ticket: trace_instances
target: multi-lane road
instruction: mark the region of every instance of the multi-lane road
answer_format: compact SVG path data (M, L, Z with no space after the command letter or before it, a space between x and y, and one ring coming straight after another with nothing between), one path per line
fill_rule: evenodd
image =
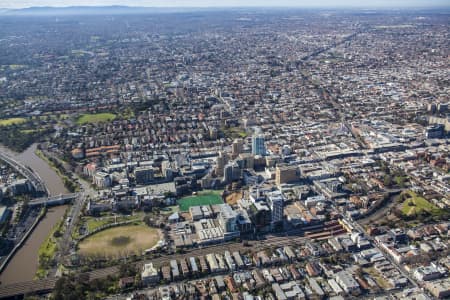
M91 194L90 188L87 184L82 186L82 192L78 193L59 195L51 197L45 197L34 199L29 202L30 208L31 206L52 205L58 205L73 201L73 205L69 213L70 222L68 224L60 245L59 249L63 249L56 256L57 261L66 254L70 248L71 238L71 233L78 219L86 198L86 194L85 190L88 190ZM38 174L18 160L14 158L0 148L0 159L4 161L30 181L36 191L46 195L50 195L50 192L44 181L42 180ZM39 290L42 287L46 287L50 284L45 281L35 284L30 282L24 284L27 286L39 286ZM55 276L56 269L49 273ZM27 234L31 234L30 230Z
M183 258L193 256L203 256L209 253L222 253L226 250L231 251L238 251L243 252L250 251L255 251L271 247L291 245L300 245L305 243L310 240L308 237L300 236L298 231L293 231L279 236L271 235L262 240L256 241L251 241L249 245L232 242L209 246L201 248L196 248L188 250L183 253L168 255L157 257L150 260L144 260L132 263L136 266L140 268L143 264L151 262L157 266L161 266L170 262L170 260ZM7 298L28 293L43 293L51 291L54 288L57 278L49 278L45 279L8 285L0 287L0 299ZM110 275L118 274L119 266L117 266L98 269L84 273L88 278L93 279L104 278ZM398 264L390 258L388 254L382 252L386 257L405 277L409 279L414 286L418 286L414 279ZM346 220L360 232L364 235L364 231L359 224L351 220ZM372 239L373 246L378 248Z
M421 288L417 282L403 266L402 264L396 262L383 248L379 247L373 238L369 236L366 236L371 243L373 247L380 251L384 256L403 276L409 280L412 285L417 288ZM365 233L364 229L356 222L347 219L346 221L350 223L356 230L364 235ZM426 295L427 299L433 299L428 295Z
M300 244L305 242L309 238L301 236L298 236L299 232L298 231L287 232L285 236L269 236L264 240L251 242L251 248L245 246L237 243L229 243L201 248L192 249L182 254L174 254L156 258L151 260L155 265L161 265L167 263L173 259L179 259L188 256L201 256L210 253L222 253L226 250L235 251L255 250L270 247ZM94 190L81 179L79 179L82 191L75 197L73 205L68 215L69 221L60 245L61 250L58 255L57 259L59 259L68 253L70 249L72 229L74 229L86 200L89 196L93 196ZM57 278L48 278L45 279L0 286L0 299L23 295L27 293L48 292L54 288ZM27 167L18 162L5 153L0 152L0 158L9 164L24 176L30 180L37 191L41 191L48 194L48 190L44 183L37 174ZM102 278L119 272L116 266L91 271L86 273L91 279ZM390 256L379 248L370 236L369 239L375 248L380 249L384 255L397 269L404 276L415 286L418 287L417 283L405 270L401 265L396 263ZM355 227L360 233L365 234L364 230L358 223L351 220L345 220ZM151 261L141 261L134 264L138 266Z
M0 150L0 159L3 160L29 180L37 192L39 192L44 193L48 195L49 193L48 189L45 184L39 176L39 175L33 172L32 170L5 153Z
M88 198L93 196L95 192L89 184L82 179L77 177L81 190L76 196L73 201L73 205L71 207L67 216L68 221L62 238L59 239L58 249L59 249L56 255L56 261L59 263L62 258L67 255L70 254L70 250L72 246L72 233L75 229L80 217L83 208ZM56 268L51 271L51 275L56 276L57 270Z

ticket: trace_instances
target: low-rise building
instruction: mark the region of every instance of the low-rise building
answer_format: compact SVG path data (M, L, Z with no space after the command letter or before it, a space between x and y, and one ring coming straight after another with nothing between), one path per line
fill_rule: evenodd
M416 269L413 274L416 279L420 281L428 281L440 278L442 275L436 267L429 265L431 266L423 266Z
M427 282L425 286L430 292L432 295L439 299L445 299L450 296L450 280L447 279L449 278L445 278L439 280Z
M153 263L148 263L150 264L144 264L141 274L141 278L144 285L154 284L159 282L160 278L160 277L157 270L154 266Z
M355 279L346 271L341 271L336 274L335 279L336 281L342 288L347 294L357 294L361 291L359 285Z

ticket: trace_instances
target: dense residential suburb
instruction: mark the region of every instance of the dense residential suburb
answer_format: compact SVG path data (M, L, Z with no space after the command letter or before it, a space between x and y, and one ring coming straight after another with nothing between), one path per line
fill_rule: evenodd
M111 7L100 10L33 8L18 11L0 10L0 264L0 299L234 299L238 300L351 299L448 299L450 295L450 154L450 65L450 12L446 10L397 10L267 9L155 10Z

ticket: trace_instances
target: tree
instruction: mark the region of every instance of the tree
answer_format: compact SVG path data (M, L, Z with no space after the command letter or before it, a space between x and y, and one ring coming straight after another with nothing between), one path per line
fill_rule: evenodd
M119 267L119 277L128 277L135 276L137 273L136 266L132 264L122 263Z
M84 295L83 290L76 285L76 280L74 276L62 276L56 283L53 292L53 299L56 300L76 300L85 298Z
M384 177L384 182L383 182L386 187L391 187L392 185L392 177L390 175L386 174Z
M401 188L405 187L405 183L406 179L404 176L396 176L395 179L397 185Z
M153 219L148 215L146 215L143 219L144 223L149 226L151 226L149 227L153 226Z

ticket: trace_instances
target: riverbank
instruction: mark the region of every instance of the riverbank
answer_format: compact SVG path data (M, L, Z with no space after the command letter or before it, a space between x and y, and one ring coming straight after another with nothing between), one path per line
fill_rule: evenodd
M47 162L47 163L58 175L62 180L65 187L68 191L72 193L77 192L79 191L79 187L74 183L74 179L70 178L63 166L59 163L59 161L53 158L46 156L42 150L36 149L35 154L43 160Z
M65 206L49 207L47 213L43 219L38 223L36 227L23 245L12 258L4 271L0 275L0 281L2 285L33 280L38 269L39 264L38 257L38 253L41 246L47 238L50 232L57 222L62 219L68 206L64 205Z
M41 245L39 249L38 255L38 259L39 265L35 278L41 279L46 277L50 268L54 267L55 261L54 262L55 255L58 249L57 244L57 238L62 236L61 232L64 222L64 215L52 229L48 235L46 239Z
M67 204L63 206L53 207L49 208L46 215L36 224L34 229L26 240L12 257L6 267L0 275L0 281L2 285L34 280L39 264L39 250L43 244L48 238L50 233L57 223L61 221L68 207ZM47 187L49 192L50 196L55 196L68 193L60 176L53 170L49 164L35 153L38 144L34 144L20 154L0 145L0 152L5 153L12 157L20 163L32 169L40 177Z
M55 172L47 162L38 156L35 152L37 148L37 144L33 144L27 149L24 152L20 153L15 152L8 148L0 144L0 151L10 155L16 160L24 165L29 167L43 180L47 187L51 196L55 196L61 194L65 194L69 192L64 185L64 183L60 176Z
M46 212L46 208L43 208L34 222L30 228L12 250L0 266L0 275L3 271L8 265L11 260L19 249L21 248L32 233L41 220L45 217ZM0 283L1 285L1 281L0 279Z

